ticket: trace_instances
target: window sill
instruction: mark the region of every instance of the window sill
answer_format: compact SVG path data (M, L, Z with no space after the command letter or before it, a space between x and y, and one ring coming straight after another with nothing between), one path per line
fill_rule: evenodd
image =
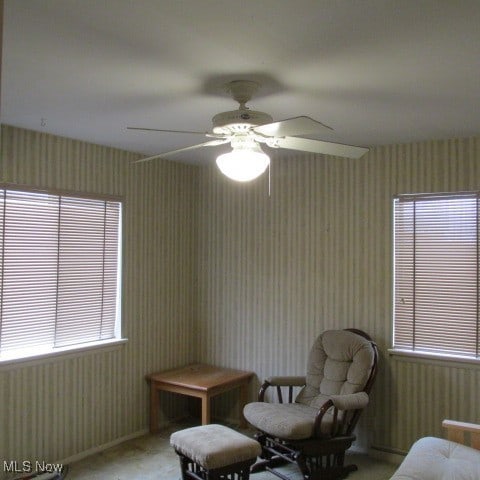
M433 353L412 351L395 349L392 348L387 350L391 357L392 356L398 356L399 360L410 361L427 361L436 364L441 364L458 365L459 363L463 363L467 365L480 367L480 358L475 358L462 356L458 356L446 354Z
M107 340L85 344L65 347L51 351L39 353L21 357L0 359L0 370L10 369L16 367L26 367L40 365L52 361L52 360L74 358L96 351L109 352L117 349L128 342L128 338L123 338L119 339L115 339Z

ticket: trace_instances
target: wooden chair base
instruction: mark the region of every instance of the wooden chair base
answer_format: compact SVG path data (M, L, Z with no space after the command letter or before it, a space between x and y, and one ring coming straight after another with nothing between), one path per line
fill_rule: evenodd
M355 465L344 465L345 456L344 452L351 444L355 438L354 436L345 437L337 440L330 451L331 443L325 450L314 453L309 449L311 454L307 455L302 453L302 449L270 437L263 434L257 434L255 438L258 440L262 448L261 459L251 467L251 472L254 473L265 470L284 480L290 480L289 476L276 469L289 463L296 465L305 480L340 480L344 479L352 472L359 468Z

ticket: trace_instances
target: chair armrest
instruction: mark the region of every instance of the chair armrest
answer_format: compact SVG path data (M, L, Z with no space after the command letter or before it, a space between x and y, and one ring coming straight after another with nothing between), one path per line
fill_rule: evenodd
M264 381L268 382L271 386L298 386L300 387L306 384L306 376L271 376Z
M480 450L480 425L466 422L460 422L446 419L442 421L442 426L447 430L447 439L464 445L469 445L473 448ZM470 437L470 441L468 441L468 437Z
M324 415L331 409L333 409L333 421L331 426L330 437L337 435L340 431L343 434L350 434L354 427L360 411L368 405L369 401L369 395L365 392L358 392L354 394L338 395L332 395L320 408L316 416L314 426L314 430L319 437L325 434L321 431L321 426ZM348 412L346 411L354 412L351 414L345 414L341 416L341 420L339 420L339 411Z
M291 403L293 399L293 387L301 387L305 385L306 381L306 376L271 376L266 379L262 385L258 395L258 401L263 402L264 400L266 390L271 386L276 387L279 402L283 404L283 399L281 389L280 387L289 387L289 402Z
M330 399L335 407L339 410L352 410L363 409L368 405L369 401L369 395L365 392L358 392L358 393L342 395L334 395L330 397Z

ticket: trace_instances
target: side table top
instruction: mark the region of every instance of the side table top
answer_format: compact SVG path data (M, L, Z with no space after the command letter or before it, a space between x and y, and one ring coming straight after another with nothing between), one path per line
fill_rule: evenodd
M175 385L195 390L207 391L214 388L230 384L246 382L255 374L252 372L221 367L205 364L191 364L183 367L147 375L147 380L156 384Z

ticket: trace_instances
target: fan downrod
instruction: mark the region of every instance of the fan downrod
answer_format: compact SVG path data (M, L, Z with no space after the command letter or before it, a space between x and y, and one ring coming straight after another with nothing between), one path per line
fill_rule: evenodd
M245 104L251 99L260 86L257 82L246 80L237 80L229 82L225 85L225 89L232 97L236 101L240 104L239 109L243 110L248 108Z

